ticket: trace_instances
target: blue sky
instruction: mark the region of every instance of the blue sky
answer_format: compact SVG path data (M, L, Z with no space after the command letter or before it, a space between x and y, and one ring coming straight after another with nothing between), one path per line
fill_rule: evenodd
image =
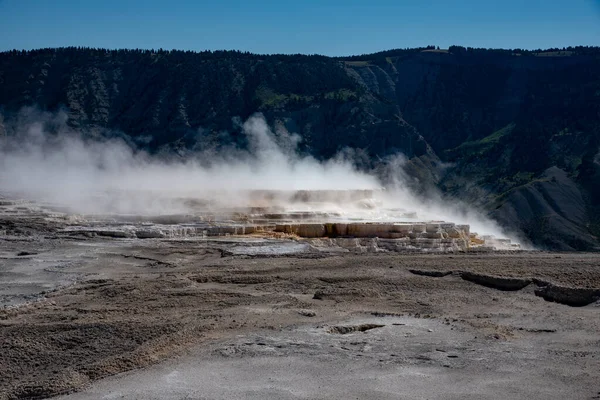
M196 50L234 49L259 53L316 53L328 55L346 55L368 53L386 49L435 45L445 48L453 44L477 47L510 48L543 48L576 45L600 45L600 0L506 0L502 1L478 0L451 1L447 0L372 0L368 1L346 0L306 0L302 1L268 0L245 1L231 0L173 0L167 1L101 0L0 0L0 50L71 46L82 46L112 48L154 48Z

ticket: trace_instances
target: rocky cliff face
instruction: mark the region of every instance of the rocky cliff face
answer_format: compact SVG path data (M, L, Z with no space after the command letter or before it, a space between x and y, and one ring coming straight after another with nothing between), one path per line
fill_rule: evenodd
M470 50L455 48L448 51L429 49L416 53L395 55L391 53L383 57L358 57L346 62L352 76L371 92L399 107L402 117L413 125L443 161L451 163L437 183L443 190L488 209L491 215L506 225L520 227L537 245L565 249L591 249L597 247L598 196L593 188L599 185L598 172L600 97L600 81L595 71L600 70L600 54L592 52L554 51L531 54Z
M262 57L232 52L219 54L135 52L107 52L100 50L71 50L65 49L19 54L4 53L0 58L0 103L7 114L29 104L52 110L62 106L68 110L70 125L91 128L106 128L122 132L152 149L175 143L183 147L220 145L230 141L243 141L233 117L243 120L261 110L271 122L279 121L302 135L305 150L322 157L330 156L343 147L368 148L371 154L381 155L401 150L410 155L419 155L425 153L426 145L416 131L401 119L396 106L376 99L347 74L342 62L323 57L283 57L270 56ZM218 137L222 132L229 132L226 139Z
M499 222L519 227L538 245L564 249L592 249L598 246L599 187L600 109L600 49L581 48L550 52L488 51L453 47L449 51L432 49L398 50L363 56L336 59L319 56L261 56L238 52L212 52L112 51L74 48L0 53L0 107L4 122L0 121L0 134L11 134L10 123L26 105L50 111L65 108L70 125L96 134L117 135L151 151L188 151L216 149L233 144L245 146L238 121L261 111L271 124L284 126L302 137L300 150L324 159L345 148L357 149L363 168L375 168L387 156L403 152L409 159L404 171L419 180L419 185L435 185L449 196L459 197L489 211Z

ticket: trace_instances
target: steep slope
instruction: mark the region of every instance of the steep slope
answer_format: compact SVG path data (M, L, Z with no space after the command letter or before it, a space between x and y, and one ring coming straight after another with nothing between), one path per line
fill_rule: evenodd
M108 129L125 133L139 144L154 150L167 144L182 148L226 145L244 140L233 117L243 120L259 110L273 123L279 121L303 136L303 149L319 157L328 157L345 147L366 149L370 156L381 156L399 150L411 156L427 152L427 145L411 126L401 119L396 105L382 102L363 90L347 73L339 61L319 56L259 56L237 52L218 52L214 53L49 49L30 52L10 52L0 54L0 101L5 115L17 113L22 107L34 105L44 110L54 110L66 106L70 125L89 128Z
M498 201L498 206L491 214L496 220L507 226L513 226L520 230L530 237L535 237L537 243L547 248L552 248L562 250L592 250L599 245L589 231L589 217L583 193L573 180L569 178L566 172L556 167L551 167L538 179L517 188L503 195Z
M598 205L599 197L589 193L600 185L599 175L592 172L593 160L600 147L600 75L600 52L594 49L583 48L544 52L498 51L453 47L448 50L427 49L419 52L401 50L354 58L345 63L361 84L385 100L398 104L404 118L417 128L443 161L450 163L439 183L445 192L486 208L497 219L508 226L519 226L536 245L554 248L592 249L598 247L598 242L590 233L597 235ZM560 191L550 189L558 184Z

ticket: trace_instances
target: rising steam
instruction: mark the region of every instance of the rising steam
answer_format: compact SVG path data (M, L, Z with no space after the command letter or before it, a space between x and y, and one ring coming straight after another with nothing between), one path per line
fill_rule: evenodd
M236 148L217 152L201 152L185 158L169 158L154 156L136 149L122 138L108 138L104 135L84 136L67 126L65 113L49 114L27 109L13 122L0 123L0 194L18 196L41 202L64 206L75 212L93 214L121 213L132 214L164 214L186 212L186 199L198 199L209 200L207 206L225 208L249 205L248 192L256 190L292 191L303 190L377 190L379 204L367 207L350 204L337 204L337 211L360 214L361 218L373 220L392 220L398 216L389 210L415 211L419 219L451 221L470 224L481 233L503 234L495 223L460 204L449 204L436 194L424 199L416 196L408 190L401 171L402 155L389 165L397 171L394 182L381 182L373 175L357 170L347 156L351 151L322 162L310 156L300 155L296 150L301 138L280 128L272 131L262 115L256 114L243 123L242 130L249 142L246 150Z

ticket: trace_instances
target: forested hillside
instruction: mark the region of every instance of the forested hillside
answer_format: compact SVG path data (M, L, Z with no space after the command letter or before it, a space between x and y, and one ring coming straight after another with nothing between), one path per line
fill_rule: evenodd
M67 48L0 52L0 134L13 135L12 127L25 106L47 111L66 110L69 125L95 134L118 135L150 151L187 152L214 149L233 144L243 147L245 138L236 122L261 111L273 126L280 124L303 138L299 150L325 159L346 148L355 149L360 168L376 169L389 155L403 153L411 160L403 168L421 187L436 186L448 196L458 197L480 207L503 224L521 230L538 246L556 249L598 250L600 230L600 48L581 47L533 51L472 49L454 46L446 50L433 47L396 50L343 58L301 55L258 55L233 51L199 52Z

